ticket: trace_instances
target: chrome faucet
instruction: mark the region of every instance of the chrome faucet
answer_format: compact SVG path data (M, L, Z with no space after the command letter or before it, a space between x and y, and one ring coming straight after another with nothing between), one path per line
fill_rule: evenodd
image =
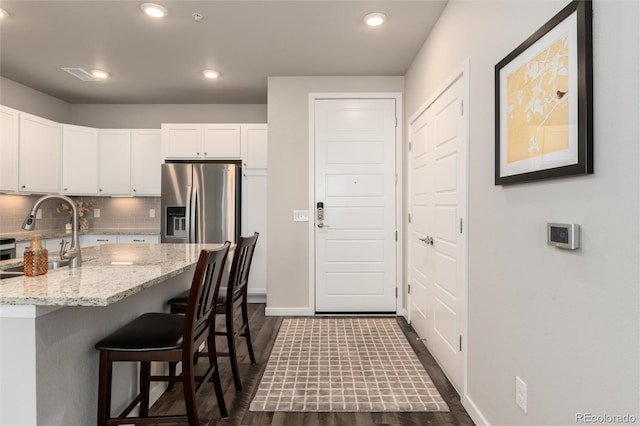
M81 252L78 233L78 214L76 205L73 200L66 196L54 194L50 194L41 197L35 202L29 214L23 223L22 229L29 231L32 231L35 227L35 223L36 213L40 205L44 202L51 199L58 199L68 203L72 211L72 238L70 248L66 248L67 244L63 241L61 244L60 255L61 259L69 260L69 268L75 268L81 266Z

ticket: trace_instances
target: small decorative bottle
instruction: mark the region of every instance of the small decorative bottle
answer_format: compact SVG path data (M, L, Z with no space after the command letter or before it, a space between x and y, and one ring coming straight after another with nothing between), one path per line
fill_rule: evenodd
M24 254L24 272L26 276L35 276L45 274L48 272L48 250L42 247L42 241L40 235L35 234L33 237L29 247L26 248Z

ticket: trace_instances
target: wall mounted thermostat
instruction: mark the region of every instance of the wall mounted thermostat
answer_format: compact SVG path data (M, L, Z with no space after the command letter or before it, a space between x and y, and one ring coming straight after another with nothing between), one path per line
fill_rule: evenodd
M560 248L574 250L580 248L580 225L576 224L547 223L547 244L555 246Z

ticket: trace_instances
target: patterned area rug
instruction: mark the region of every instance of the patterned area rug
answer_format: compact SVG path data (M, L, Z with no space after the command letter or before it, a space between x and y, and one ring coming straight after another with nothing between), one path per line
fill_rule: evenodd
M445 411L449 410L394 318L295 318L284 319L269 360L255 397L250 406L251 411L325 412L334 411Z

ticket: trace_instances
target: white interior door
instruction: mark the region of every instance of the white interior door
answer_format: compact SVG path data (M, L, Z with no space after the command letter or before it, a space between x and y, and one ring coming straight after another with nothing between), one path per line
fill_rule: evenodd
M410 316L413 327L424 340L427 346L458 391L463 388L464 360L462 345L466 314L466 242L463 224L466 207L466 126L463 114L464 80L461 76L410 122L411 157L410 176L410 212L411 216L410 233Z
M395 99L320 99L315 101L314 133L315 141L315 202L323 203L324 219L320 221L315 211L315 264L316 312L396 312L396 110Z

